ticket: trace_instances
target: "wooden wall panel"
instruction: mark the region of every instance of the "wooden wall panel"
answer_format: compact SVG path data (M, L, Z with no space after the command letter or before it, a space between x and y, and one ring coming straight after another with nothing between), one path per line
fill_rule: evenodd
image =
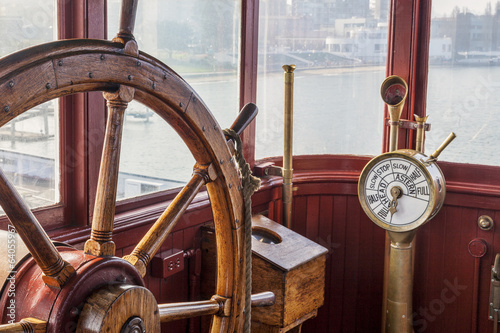
M488 318L490 272L496 253L500 252L500 240L496 230L483 232L476 226L479 215L488 215L500 222L500 205L494 187L482 192L482 184L462 184L456 177L457 172L447 165L443 170L452 170L448 187L448 195L443 208L437 216L419 230L416 239L414 296L413 313L416 332L493 332L493 324ZM382 273L385 232L369 221L360 208L355 190L357 180L346 175L344 179L311 173L307 175L299 173L294 184L297 188L294 197L294 213L293 226L294 230L328 248L330 252L327 257L325 303L318 313L318 317L305 323L302 332L380 332L382 295ZM489 249L482 258L474 258L469 252L469 243L475 239L483 239ZM279 195L274 194L273 199L279 208ZM274 179L273 186L279 186Z
M327 158L323 156L316 159L300 160L295 164L293 210L293 229L328 249L326 268L325 304L318 310L318 316L304 324L302 332L380 332L385 238L385 232L369 220L362 211L357 198L356 187L359 170L364 164L360 157ZM477 225L478 216L490 215L496 221L500 221L500 193L495 186L481 183L467 184L459 182L457 170L450 165L444 164L443 170L448 181L448 192L444 207L435 218L419 229L416 239L414 298L413 314L415 332L437 333L446 332L493 332L493 323L488 318L490 272L496 253L500 252L500 226L490 231L481 231ZM148 276L145 281L160 302L186 301L199 298L199 278L195 273L195 257L185 260L185 270L164 280ZM211 216L207 200L201 200L191 207L160 250L178 248L185 251L200 248L200 226L210 222ZM262 188L253 196L254 212L267 212L272 219L281 221L281 182L279 178L264 179ZM148 212L148 223L141 222L139 218L132 223L118 222L116 230L117 255L124 255L130 252L153 220ZM194 320L164 325L164 332L200 332L200 320ZM475 239L482 239L487 245L487 253L481 258L476 259L469 252L469 243ZM74 244L84 239L83 233L77 230L73 233L61 233L56 239ZM312 163L333 170L306 170Z
M294 216L294 229L305 236L321 245L326 247L329 251L327 258L326 271L325 305L319 309L318 317L305 323L303 332L377 332L380 325L380 318L382 295L378 287L382 284L383 265L383 256L384 232L375 228L373 224L361 213L357 196L333 195L322 195L320 196L308 196L306 201L303 197L295 197L295 210L302 213ZM305 202L308 205L299 209L298 205ZM378 251L374 249L378 245Z

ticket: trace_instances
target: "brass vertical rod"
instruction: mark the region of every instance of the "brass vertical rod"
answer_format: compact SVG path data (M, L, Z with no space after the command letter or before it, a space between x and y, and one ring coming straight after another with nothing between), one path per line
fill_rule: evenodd
M389 270L388 278L387 282L388 286L387 291L385 321L385 333L412 333L412 303L413 281L413 241L416 234L416 229L408 232L400 232L388 231L388 235L390 239Z
M293 99L294 71L296 67L295 65L284 65L283 68L285 72L284 77L285 88L284 107L284 144L283 167L282 173L283 177L283 223L287 228L291 228L292 214L293 182L293 167L292 163L293 157Z
M411 232L407 233L400 233L387 231L386 236L384 270L383 299L382 333L411 333L411 324L410 317L412 309L412 287L413 283L412 268L412 243L415 233ZM407 95L408 88L406 83L400 76L390 76L384 80L381 86L381 96L388 108L390 119L389 151L392 152L398 149L399 122ZM399 89L405 89L401 92Z
M424 153L424 146L423 146L425 130L425 124L427 120L428 116L421 117L417 115L414 115L415 119L417 123L416 142L416 145L415 150L421 153Z
M399 124L391 124L390 127L390 134L389 151L391 152L397 150L398 142Z

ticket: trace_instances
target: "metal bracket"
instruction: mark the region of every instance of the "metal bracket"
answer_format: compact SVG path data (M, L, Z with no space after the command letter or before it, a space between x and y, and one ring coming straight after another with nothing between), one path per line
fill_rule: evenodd
M267 162L257 165L255 165L253 172L255 176L259 177L272 176L276 176L283 177L283 168L275 165L275 163L271 162Z
M424 126L425 131L430 131L431 127L431 123L426 123L422 125L415 121L414 121L402 119L397 123L399 123L399 127L404 129L417 130L419 127ZM387 118L386 126L391 126L392 124L391 120Z

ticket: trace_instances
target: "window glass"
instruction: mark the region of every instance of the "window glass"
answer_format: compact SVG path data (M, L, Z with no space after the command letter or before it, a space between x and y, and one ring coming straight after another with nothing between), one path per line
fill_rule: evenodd
M432 129L427 135L426 145L428 152L437 148L450 132L456 132L457 138L441 155L440 159L455 162L494 165L500 165L500 154L490 152L500 143L498 130L500 103L500 1L494 2L483 0L468 1L434 1L432 11L427 108L428 122L432 124Z
M259 64L257 102L260 112L257 118L256 158L283 155L284 76L282 68L283 64L295 64L294 107L294 154L377 154L381 152L382 141L383 103L380 97L378 88L385 78L386 64L389 0L370 1L362 0L343 1L321 0L261 0L259 6Z
M28 111L0 128L0 167L14 185L31 208L54 204L60 201L59 191L58 134L58 100L45 103ZM56 0L32 0L20 1L0 0L0 33L2 37L2 43L0 43L0 57L24 48L54 40L57 36L56 5Z
M222 128L229 127L237 114L239 105L238 78L238 63L241 7L239 1L217 0L185 0L181 1L169 0L150 0L139 2L135 30L134 34L141 50L158 58L182 76L200 96L212 112ZM132 104L129 108L127 120L124 129L124 142L122 149L119 184L123 184L131 190L120 189L124 197L128 197L170 187L177 187L190 178L194 161L187 148L180 140L172 141L176 134L167 134L168 126L159 116L153 115L147 120L130 116L136 111L150 112L138 104ZM110 39L117 34L121 0L108 0L108 35ZM145 157L138 164L136 155ZM129 140L138 143L134 145L125 144ZM151 150L147 154L142 150ZM141 190L132 190L134 186ZM156 186L161 183L168 185Z

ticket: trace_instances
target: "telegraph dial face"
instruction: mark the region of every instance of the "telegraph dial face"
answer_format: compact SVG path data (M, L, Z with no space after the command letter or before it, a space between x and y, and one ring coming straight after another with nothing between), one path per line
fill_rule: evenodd
M360 202L365 212L373 222L385 229L395 231L408 231L416 228L432 218L439 210L444 199L445 191L444 178L438 166L433 162L425 164L426 156L412 150L401 150L394 152L383 154L371 160L362 171L358 185L358 194Z

